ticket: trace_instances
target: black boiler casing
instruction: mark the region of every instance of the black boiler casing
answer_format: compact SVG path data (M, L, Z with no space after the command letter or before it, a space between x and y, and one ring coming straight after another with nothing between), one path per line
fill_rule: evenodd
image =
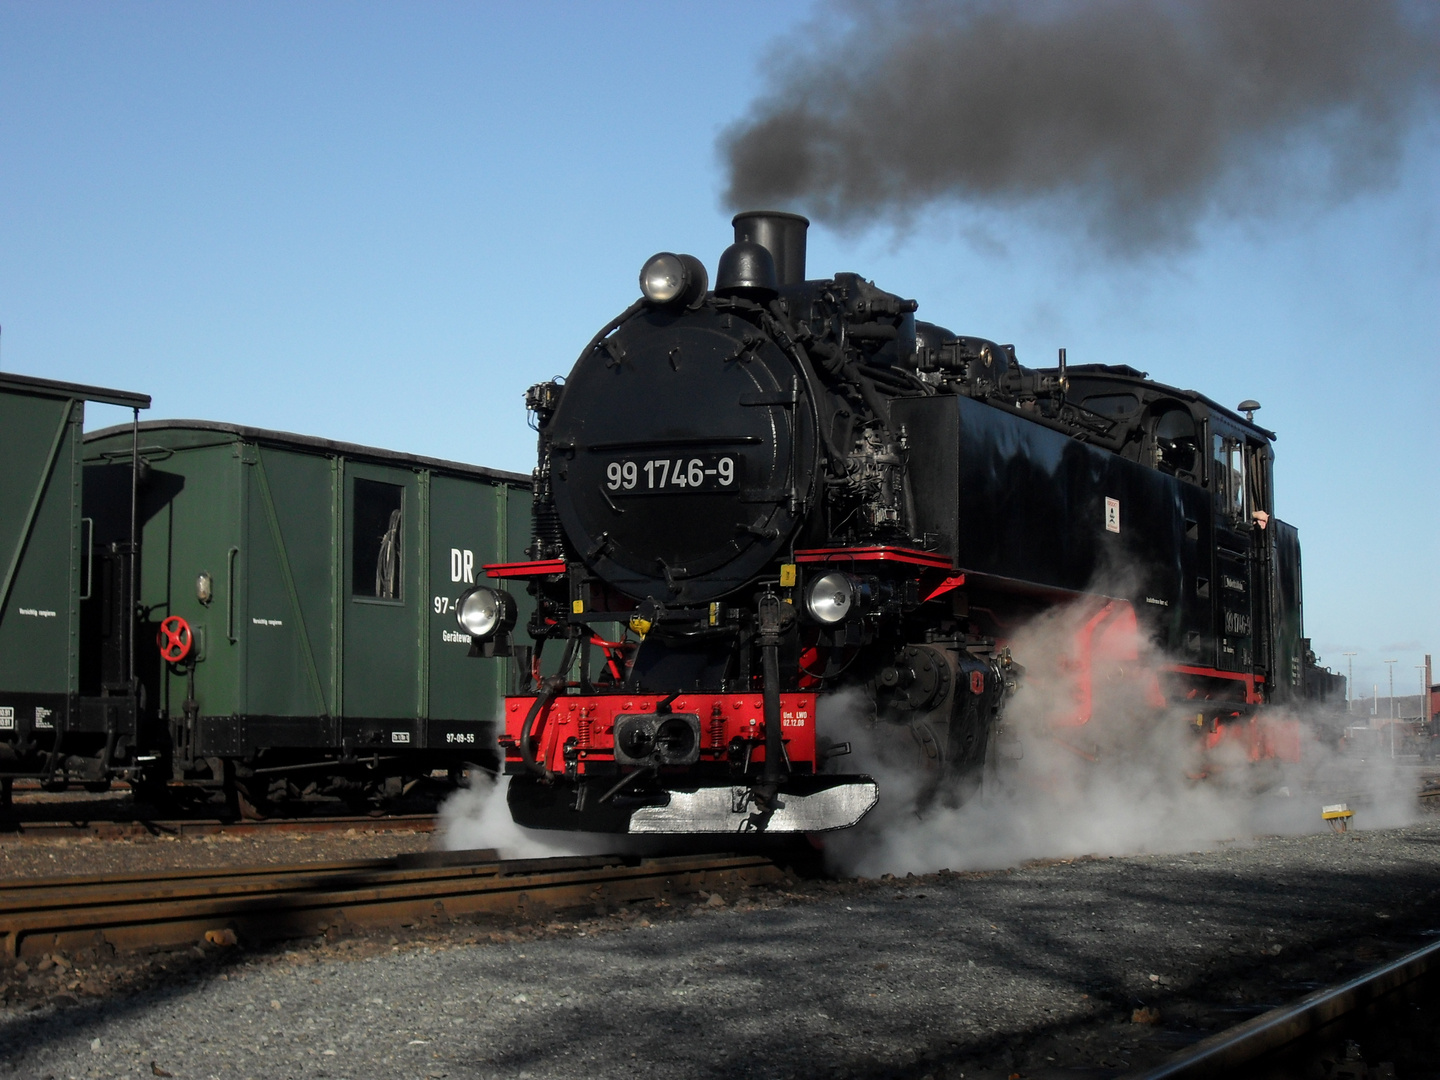
M628 322L600 347L583 356L569 376L548 428L555 507L569 540L591 571L631 597L682 605L713 601L748 583L783 550L798 525L815 483L817 451L811 392L804 373L775 343L741 320L706 310L676 314L653 310Z

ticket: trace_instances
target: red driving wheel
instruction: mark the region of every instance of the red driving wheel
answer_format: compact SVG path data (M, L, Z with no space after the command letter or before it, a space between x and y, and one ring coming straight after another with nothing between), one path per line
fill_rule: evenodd
M171 663L181 662L190 654L193 643L193 633L187 621L178 615L171 615L161 622L157 636L157 642L162 658Z

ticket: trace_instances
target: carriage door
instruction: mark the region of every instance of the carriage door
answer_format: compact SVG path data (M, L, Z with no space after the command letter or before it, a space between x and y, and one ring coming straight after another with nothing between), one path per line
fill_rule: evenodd
M1238 431L1228 432L1213 418L1215 432L1212 438L1216 551L1214 572L1218 588L1214 589L1219 642L1217 665L1222 670L1250 673L1254 664L1253 601L1254 588L1247 468L1251 464L1246 453L1245 441Z
M422 600L419 573L419 483L414 472L347 463L343 592L345 598L343 674L345 715L349 718L415 718L419 707L419 607Z

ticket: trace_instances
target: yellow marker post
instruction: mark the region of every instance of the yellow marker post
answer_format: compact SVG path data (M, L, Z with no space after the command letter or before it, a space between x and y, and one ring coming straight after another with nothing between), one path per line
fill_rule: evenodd
M1353 817L1353 812L1349 809L1347 804L1341 803L1322 806L1322 819L1328 822L1334 832L1343 833L1347 831L1349 822Z

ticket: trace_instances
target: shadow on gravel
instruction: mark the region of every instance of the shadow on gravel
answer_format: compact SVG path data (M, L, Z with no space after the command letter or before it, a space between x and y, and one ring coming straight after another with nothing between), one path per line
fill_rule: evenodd
M78 996L72 992L59 992L44 1000L11 1006L24 1011L0 1022L0 1063L13 1060L26 1050L51 1043L60 1036L75 1037L101 1025L124 1021L128 1016L162 1007L194 986L216 978L259 957L278 954L294 949L296 943L279 942L263 947L248 949L163 951L142 958L122 957L130 966L99 995Z
M546 1074L546 1069L604 1046L611 1064L625 1064L630 1055L679 1073L725 1080L758 1077L876 1080L986 1074L1105 1076L1152 1064L1209 1034L1309 992L1303 980L1331 983L1419 945L1418 931L1436 924L1440 867L1417 867L1383 876L1338 873L1327 878L1283 873L1261 880L1211 872L1178 887L1174 873L1153 864L1125 867L1101 881L1022 882L1013 877L900 883L898 893L945 891L943 908L885 896L898 886L876 887L854 906L874 929L868 940L839 941L840 928L812 916L811 934L801 937L788 927L740 927L745 966L691 960L689 982L668 988L679 996L696 990L694 1001L636 1009L626 999L655 994L620 975L602 996L582 1007L544 1014L543 1027L515 1029L512 1049L489 1059L456 1062L480 1075ZM1357 916L1383 897L1387 905L1411 904L1409 917L1393 914L1371 958L1355 959ZM1170 942L1170 928L1194 923L1199 915L1210 928L1202 949ZM1026 984L1044 986L1049 1002L1008 1011L996 1004L1021 995ZM1140 1007L1157 1011L1161 1025L1131 1022ZM637 942L630 953L643 963L647 947ZM1028 886L1018 903L1007 894L1017 885Z
M663 923L665 934L637 930L563 940L544 969L503 962L480 946L448 956L480 985L547 976L545 1009L526 1007L510 1023L496 1014L475 1017L497 1031L488 1057L457 1045L447 1061L452 1076L543 1075L599 1052L605 1060L587 1065L592 1075L631 1068L719 1080L761 1077L874 1080L1008 1073L1105 1076L1160 1060L1188 1041L1304 994L1303 981L1330 983L1418 945L1420 931L1440 926L1440 867L1429 854L1431 837L1415 837L1417 859L1383 873L1318 873L1306 862L1242 876L1207 857L1203 864L1178 856L1080 862L1010 874L946 874L903 881L824 887L818 903ZM14 1062L30 1050L170 1005L191 988L252 959L294 950L295 942L239 952L170 953L113 987L107 997L10 1017L0 1024L0 1061ZM1162 1028L1129 1022L1138 1007L1158 1010ZM601 965L601 955L625 964Z

